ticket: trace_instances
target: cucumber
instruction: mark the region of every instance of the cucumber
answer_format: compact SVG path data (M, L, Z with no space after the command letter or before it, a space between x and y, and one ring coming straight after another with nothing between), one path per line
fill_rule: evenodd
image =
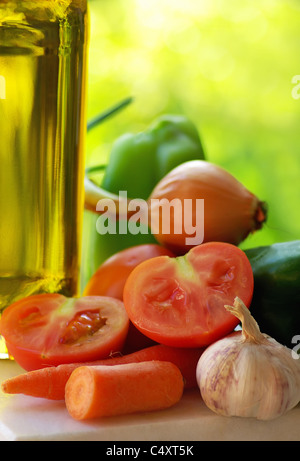
M300 330L300 240L286 242L244 250L252 266L254 277L254 294L250 309L262 332L267 334L288 347L293 349L299 340Z

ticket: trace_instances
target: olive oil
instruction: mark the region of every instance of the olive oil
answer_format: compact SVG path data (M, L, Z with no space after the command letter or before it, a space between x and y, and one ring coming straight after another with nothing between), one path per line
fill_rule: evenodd
M29 295L46 292L59 292L69 297L78 293L81 232L84 197L83 182L84 157L83 152L84 134L86 130L85 105L87 31L87 1L75 0L6 1L0 0L0 311L16 300Z

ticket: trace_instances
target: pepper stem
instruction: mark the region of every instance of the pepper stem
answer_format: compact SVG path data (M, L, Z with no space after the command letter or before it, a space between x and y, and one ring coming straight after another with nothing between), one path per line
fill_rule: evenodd
M259 327L256 321L250 313L249 309L248 309L240 298L236 297L233 306L225 305L226 310L234 315L241 321L242 325L242 332L244 339L251 342L258 343L264 342L265 336L261 332Z
M111 201L114 203L117 216L119 216L119 212L121 207L127 209L128 201L117 195L109 192L93 183L86 175L84 179L85 197L85 207L86 209L95 213L100 213L97 210L97 203L101 200L106 200Z

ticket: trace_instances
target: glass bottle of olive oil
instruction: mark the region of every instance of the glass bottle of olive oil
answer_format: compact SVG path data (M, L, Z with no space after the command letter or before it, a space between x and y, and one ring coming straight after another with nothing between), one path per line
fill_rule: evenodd
M0 312L11 303L25 296L46 292L57 292L70 296L76 295L78 291L81 232L84 197L83 180L84 163L83 146L86 128L85 113L86 60L87 40L87 0L0 0Z

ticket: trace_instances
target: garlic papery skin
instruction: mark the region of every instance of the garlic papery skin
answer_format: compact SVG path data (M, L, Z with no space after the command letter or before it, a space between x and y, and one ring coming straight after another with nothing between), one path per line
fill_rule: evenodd
M282 415L297 405L300 400L300 360L293 358L292 351L267 335L261 333L257 324L247 308L240 299L236 298L233 306L224 307L238 317L242 324L242 332L236 332L210 345L202 354L196 367L196 377L203 401L215 413L226 416L252 417L261 420L270 420Z

